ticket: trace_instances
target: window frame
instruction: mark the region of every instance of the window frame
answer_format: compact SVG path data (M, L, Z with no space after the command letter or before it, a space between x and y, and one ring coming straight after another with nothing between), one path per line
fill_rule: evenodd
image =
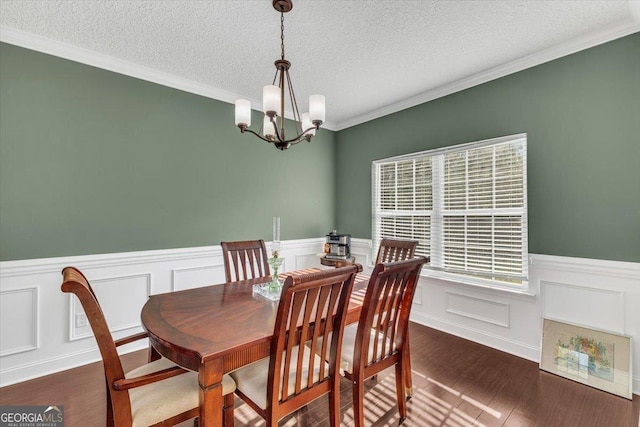
M431 263L422 268L422 275L485 288L495 288L518 292L529 292L528 259L527 153L527 133L511 135L407 154L372 161L372 260L381 237L395 237L383 234L383 217L396 218L404 216L421 217L428 217L428 231L423 234L429 238L427 255L431 256ZM496 207L496 182L495 147L493 153L492 176L492 208L474 209L468 206L469 199L467 194L467 205L465 209L447 210L444 205L445 194L444 190L445 176L444 170L445 156L455 153L465 152L468 159L468 151L488 147L494 147L503 145L522 146L522 205L518 207ZM498 229L495 225L495 217L511 215L520 218L520 237L522 261L520 275L496 274L496 264L492 254L491 269L493 278L448 271L444 268L444 214L464 216L465 218L485 216L491 217L491 252L495 255L496 249L493 237ZM397 197L398 192L397 163L406 161L431 158L431 209L416 210L398 209ZM380 167L386 164L396 164L395 185L393 189L396 199L395 211L381 209L381 178ZM498 277L509 278L520 282L516 283L496 279ZM416 181L414 167L412 187L415 195ZM465 169L465 186L469 185L468 169ZM465 257L467 257L467 241L465 237ZM405 237L418 239L414 235Z

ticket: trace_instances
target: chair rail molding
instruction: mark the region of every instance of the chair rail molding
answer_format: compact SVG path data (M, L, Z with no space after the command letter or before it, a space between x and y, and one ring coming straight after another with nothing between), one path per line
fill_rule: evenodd
M101 360L94 338L79 331L75 340L70 340L70 330L75 326L73 303L60 290L62 268L70 264L81 269L90 280L107 279L100 290L107 318L119 308L113 306L126 281L134 282L138 292L159 293L225 282L221 247L211 246L0 262L0 304L12 306L12 311L0 310L0 326L4 325L0 344L0 387ZM575 323L585 323L588 310L592 309L599 319L605 319L615 328L633 337L633 391L640 394L640 312L634 308L640 306L640 263L575 258L537 254L529 254L530 294L525 295L477 287L423 276L416 291L410 320L534 361L539 361L542 317L553 314L556 318L561 305L543 300L557 296L567 300L563 320ZM281 254L286 260L285 271L321 266L317 254L321 253L325 241L323 237L283 241ZM367 274L372 270L372 242L368 239L352 238L351 252ZM139 325L119 331L123 325L130 326L125 317L119 325L115 319L113 334L116 339L142 329ZM12 327L11 311L24 313L24 324ZM146 348L146 341L124 346L123 353ZM594 295L607 296L607 304L594 307L598 300ZM136 294L136 304L140 305L142 296Z

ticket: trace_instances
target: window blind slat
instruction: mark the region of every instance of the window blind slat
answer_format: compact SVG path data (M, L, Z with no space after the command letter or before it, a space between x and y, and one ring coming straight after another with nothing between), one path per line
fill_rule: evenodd
M527 281L526 170L526 136L518 135L511 138L501 137L494 143L488 141L443 149L374 162L373 227L374 252L383 237L407 238L420 241L415 253L433 257L429 269L484 278L513 285Z

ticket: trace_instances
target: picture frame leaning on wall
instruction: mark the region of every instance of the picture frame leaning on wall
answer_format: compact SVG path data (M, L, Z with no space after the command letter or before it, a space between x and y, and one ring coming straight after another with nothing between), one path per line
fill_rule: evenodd
M541 348L540 369L578 382L632 400L632 376L631 337L543 317Z

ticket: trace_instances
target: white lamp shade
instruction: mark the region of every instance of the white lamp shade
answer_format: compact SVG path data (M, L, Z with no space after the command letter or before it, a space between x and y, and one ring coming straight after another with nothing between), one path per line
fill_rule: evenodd
M276 112L276 115L280 109L280 104L281 100L280 93L280 87L273 85L268 85L263 87L263 110L265 113L270 112Z
M275 138L275 130L274 123L271 122L270 118L266 115L264 116L263 127L263 134L266 138L270 136Z
M251 104L249 100L242 99L238 99L235 103L235 125L243 124L247 126L251 126Z
M316 134L315 124L314 126L312 122L311 122L309 113L303 113L301 116L301 126L303 131L305 131L305 134L312 135L312 136ZM306 131L306 130L313 127L313 129L312 130Z
M309 113L311 121L318 121L325 122L325 97L322 95L311 95L309 99Z

